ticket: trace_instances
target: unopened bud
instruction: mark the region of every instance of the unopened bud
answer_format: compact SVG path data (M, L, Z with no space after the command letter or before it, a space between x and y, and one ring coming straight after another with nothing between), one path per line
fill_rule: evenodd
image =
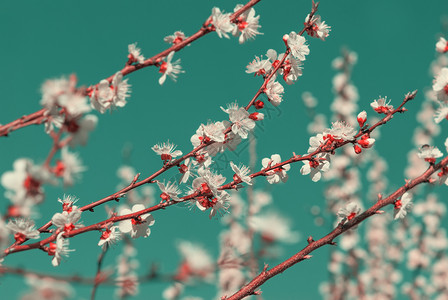
M251 113L249 116L249 118L255 121L263 120L264 119L264 115L263 113L253 112L255 113Z
M357 117L357 120L360 127L363 127L367 119L367 115L366 111L363 111L359 113Z
M254 102L254 107L255 105L256 109L262 109L264 106L264 102L260 101L262 100L257 100Z
M360 154L362 151L361 147L360 147L357 145L355 145L354 148L354 150L356 154Z

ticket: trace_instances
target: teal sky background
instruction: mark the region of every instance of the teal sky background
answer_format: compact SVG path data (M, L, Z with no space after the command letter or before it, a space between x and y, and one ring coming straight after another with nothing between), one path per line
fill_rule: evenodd
M99 116L98 128L91 134L87 147L77 149L88 169L79 183L67 190L48 186L46 203L41 207L42 218L35 222L40 226L61 208L56 199L66 193L73 194L80 198L79 204L84 205L113 193L118 182L115 170L124 163L131 163L145 178L161 167L160 158L150 149L154 144L168 140L177 144L184 153L191 151L190 137L202 123L227 119L219 107L237 100L240 105L247 104L261 84L261 79L245 73L245 67L256 56L263 55L271 48L280 53L284 51L283 35L293 31L300 32L312 1L276 1L262 0L255 8L264 34L242 45L238 44L237 38L221 39L213 32L174 55L181 59L185 74L180 74L177 84L168 79L163 86L158 85L159 72L152 66L128 76L133 92L125 108ZM381 94L399 105L404 94L415 89L420 91L415 101L407 106L409 112L394 118L381 132L381 138L374 144L379 153L386 157L389 165L388 179L392 186L402 185L407 152L413 147L411 140L417 112L424 97L422 92L433 82L428 74L429 64L434 59L435 45L441 26L441 17L448 14L448 1L370 1L321 1L319 14L333 28L326 42L309 38L310 54L304 64L303 76L292 86L285 85L284 101L256 132L258 161L257 168L261 168L261 159L276 153L287 159L293 152L304 153L308 148L307 115L300 95L310 90L319 101L318 111L331 115L329 107L333 99L331 81L336 72L331 69L331 62L345 45L358 54L358 62L353 71L352 79L360 94L359 108L368 111L370 102ZM162 39L178 29L191 36L211 14L212 7L217 6L226 11L232 11L237 1L84 1L5 1L0 2L0 24L3 45L0 49L0 88L2 92L0 118L2 124L39 109L40 87L45 80L75 73L81 86L94 84L120 70L126 61L128 44L137 42L146 58L168 48ZM218 237L222 227L221 222L208 219L208 214L172 207L153 214L156 220L149 238L136 241L142 273L150 262L158 262L161 272L173 272L180 260L174 244L180 239L196 241L206 246L214 256L218 256ZM275 186L267 186L264 179L257 180L256 187L271 189L277 209L294 220L294 229L301 232L302 239L298 244L285 246L282 257L287 258L304 247L306 236L321 237L328 229L316 227L309 212L311 205L324 206L322 193L324 182L315 183L299 173L300 165L291 167L289 182ZM328 249L318 249L312 260L301 263L265 284L262 288L264 299L319 299L318 284L327 278ZM41 251L13 254L6 259L5 264L59 274L77 273L90 277L95 275L99 233L92 232L71 239L70 247L77 250L56 269L51 266L51 258ZM51 139L44 133L43 126L33 126L13 132L9 138L0 138L0 173L11 170L13 160L27 156L37 162L44 161L51 146ZM12 299L23 293L23 279L13 276L0 277L0 294L6 299ZM146 283L141 285L139 298L160 299L166 283ZM211 299L216 293L214 286L198 286L185 293ZM100 207L95 214L85 213L82 218L85 225L100 221L106 216ZM89 299L91 287L74 285L76 292L74 299ZM248 164L247 150L240 155L227 153L227 159ZM113 294L113 288L100 286L97 299L105 299ZM117 247L108 252L105 265L112 265L121 249ZM127 145L132 145L131 162L122 160L122 150ZM7 202L0 187L0 211L4 212ZM229 179L232 175L228 169L223 172Z

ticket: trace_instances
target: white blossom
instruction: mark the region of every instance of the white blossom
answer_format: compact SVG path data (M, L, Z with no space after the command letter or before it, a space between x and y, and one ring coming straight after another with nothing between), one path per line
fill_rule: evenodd
M239 167L237 166L231 161L230 164L232 169L235 173L234 180L235 178L235 176L243 182L244 182L247 184L252 185L252 178L249 176L247 175L250 173L250 169L248 167L241 164L240 165Z
M216 32L220 38L225 37L225 38L229 38L228 33L232 32L235 26L235 25L230 22L230 13L222 13L220 9L218 7L214 7L212 10L211 22L214 27Z
M412 200L412 196L411 194L406 192L402 195L401 199L396 201L395 204L394 215L394 219L403 219L412 208L413 206Z
M322 40L323 42L329 36L329 32L331 27L326 24L325 25L325 21L322 21L320 15L313 15L313 16L310 21L310 15L309 13L305 19L305 23L309 23L311 24L311 28L307 30L310 36L314 37L314 36Z
M69 244L69 240L62 237L63 233L64 232L62 232L57 235L56 243L50 243L49 249L48 251L49 255L54 255L54 257L52 260L52 265L57 267L60 263L63 256L68 257L69 253L76 250L70 249L68 248Z
M159 72L164 74L159 78L159 84L162 85L165 81L167 76L169 76L175 83L176 81L179 73L185 73L185 72L180 65L181 61L181 59L177 59L176 61L172 62L172 58L173 58L175 52L173 51L171 52L170 52L165 61L162 62Z
M444 53L448 52L448 42L445 38L441 37L440 37L438 42L436 44L436 51L440 53Z
M255 10L253 7L248 10L244 11L237 19L237 25L233 26L233 30L232 34L237 37L240 33L239 40L240 45L249 39L254 39L256 35L261 34L258 30L261 26L259 24L259 20L260 16L255 16ZM239 10L244 5L238 4L234 9L235 12Z
M338 217L342 218L343 220L347 220L349 221L355 217L361 212L361 208L355 203L353 202L349 202L344 208L340 208L337 213Z
M249 114L244 107L238 107L237 102L229 104L227 109L220 108L229 115L230 122L233 122L231 127L232 131L235 135L239 135L241 138L246 139L250 131L252 131L255 126L255 121L249 118Z
M179 188L175 182L171 183L172 182L167 182L166 184L158 181L157 184L162 192L163 193L159 196L165 201L171 201L171 200L175 201L179 201L183 200L178 197L178 196L181 192Z
M155 221L152 215L148 213L140 215L138 218L124 220L119 223L119 230L123 233L130 233L132 238L145 237L145 238L149 236L151 232L149 226L154 225ZM135 204L131 210L127 208L123 208L120 210L118 215L121 216L126 215L140 211L145 209L144 205L140 204Z
M297 34L296 32L292 31L289 35L285 35L284 34L283 39L291 50L291 54L298 60L299 60L303 61L307 59L304 57L310 53L307 43L306 45L306 39L302 36Z
M436 77L435 77L433 85L433 90L436 92L438 100L443 101L448 101L448 68L442 68Z
M164 39L165 42L170 44L174 44L175 45L182 42L183 41L187 38L183 32L181 31L177 31L172 35L166 36Z
M98 246L102 246L107 245L109 246L117 242L121 238L121 234L118 226L111 226L109 229L109 227L102 231L102 234L98 243Z
M268 82L264 91L269 100L274 106L278 106L283 100L284 87L278 82L276 80L276 76L273 76Z
M177 146L173 144L168 141L168 142L162 144L158 144L154 145L151 149L159 155L160 155L162 160L167 161L171 161L172 159L182 155L182 151L178 150L175 150Z
M132 61L134 61L140 64L143 64L145 60L144 56L141 53L141 49L137 47L137 43L133 43L128 45L129 59Z
M16 219L11 219L6 226L7 228L15 234L15 237L16 241L22 241L22 242L26 239L38 239L40 236L40 232L35 228L35 224L32 220L24 218L18 218Z
M285 164L284 166L278 167L273 170L266 171L267 176L266 177L267 181L271 184L275 183L279 183L280 181L285 182L287 181L288 177L287 171L291 170L290 169L290 165L289 164ZM280 155L276 154L272 154L270 159L268 158L263 158L262 163L262 170L271 167L280 163L281 159Z

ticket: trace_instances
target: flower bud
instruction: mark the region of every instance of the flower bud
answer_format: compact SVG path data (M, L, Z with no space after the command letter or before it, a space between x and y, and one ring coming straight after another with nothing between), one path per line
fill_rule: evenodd
M264 119L264 115L263 113L253 112L255 113L251 113L249 116L249 118L255 121L263 120Z
M358 114L357 119L358 123L361 128L363 127L365 123L367 118L367 114L366 111L363 111Z

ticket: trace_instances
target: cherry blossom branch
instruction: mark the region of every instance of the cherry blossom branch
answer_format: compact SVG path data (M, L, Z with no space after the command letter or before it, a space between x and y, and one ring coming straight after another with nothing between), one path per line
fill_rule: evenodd
M85 211L88 210L93 212L94 207L113 200L119 201L120 198L124 196L127 192L131 190L147 183L152 183L155 178L161 174L175 166L179 166L181 162L182 162L188 158L195 156L201 149L216 143L215 141L203 141L199 146L195 148L189 153L176 160L166 163L162 168L145 179L141 181L137 182L138 178L140 174L139 173L128 186L115 193L97 201L81 207L81 211ZM265 77L262 85L258 90L253 98L245 108L247 112L255 101L258 96L263 93L269 81L272 77L277 72L284 62L291 50L287 43L285 42L287 48L286 53L280 63L279 63L274 67L269 76ZM261 0L254 0L249 2L230 17L233 22L244 10L241 10L245 8L247 9ZM15 242L4 251L4 253L9 253L11 249L28 240L26 239L23 241ZM37 230L45 233L52 224L51 220ZM309 20L314 15L318 8L318 3L313 2ZM312 25L311 21L308 21L300 32L299 34L301 35ZM230 132L232 127L232 123L224 132L226 134Z
M284 272L285 270L302 261L311 258L310 253L317 249L326 245L335 245L334 239L343 233L355 227L368 218L376 214L381 213L380 209L388 205L394 204L395 201L405 193L421 183L431 182L430 177L438 170L448 165L448 155L436 164L430 164L429 168L424 173L412 180L406 181L406 184L401 187L387 197L385 198L379 197L378 201L367 210L350 220L345 222L341 221L335 229L320 239L316 241L309 237L307 246L285 261L268 270L267 265L261 273L250 282L230 297L225 296L221 299L232 300L242 299L248 296L258 294L261 292L255 290L271 278Z
M246 107L245 106L246 111L248 111L250 107L254 104L257 99L265 90L270 80L277 72L284 63L288 56L291 52L291 50L285 40L285 44L287 48L285 52L285 54L279 63L274 67L272 72L267 76L264 79L264 81L262 85L255 95ZM305 31L312 27L312 21L311 23L312 18L318 10L319 2L315 3L314 0L312 2L312 8L308 20L309 21L304 24L304 28L297 34L301 36L303 35Z
M210 26L210 22L204 22L201 28L196 33L182 41L173 45L170 47L139 64L131 65L128 64L120 70L123 76L130 74L140 69L153 65L157 66L165 56L172 52L177 52L184 48L196 40L206 35L211 32L215 31L214 27ZM36 124L41 124L45 122L47 118L46 114L47 109L43 108L35 112L20 118L4 125L0 125L0 137L7 136L11 132L21 128ZM230 16L230 21L234 23L240 15L262 0L251 0ZM83 89L83 94L86 96L93 91L99 85L97 84L86 89ZM116 72L112 75L105 79L110 83L111 83Z
M355 143L357 138L367 133L369 134L379 126L385 124L392 119L394 114L405 112L404 105L409 101L415 98L417 90L406 94L404 99L400 105L395 109L387 112L385 117L370 127L366 125L355 135L353 140L328 143L323 144L314 151L305 156L295 155L291 158L287 160L274 165L270 165L260 171L248 175L252 178L263 176L267 176L267 172L281 168L286 165L305 160L311 161L315 160L314 156L323 153L332 153L337 149L349 143ZM88 231L100 231L109 224L131 219L138 220L139 216L172 206L178 203L187 201L202 196L200 191L196 191L189 195L182 197L180 201L175 201L171 200L163 202L149 208L125 215L121 216L113 216L107 219L92 225L70 231L63 234L63 238L69 238ZM98 201L85 206L80 209L83 211L88 210L92 211L93 207L111 200L117 200L130 190L141 185L152 182L154 178L175 165L177 165L188 157L192 156L198 151L207 145L204 143L197 147L189 153L171 163L167 163L158 171L149 177L137 183L138 175L136 176L131 184L120 191ZM26 245L21 245L17 242L4 250L4 256L14 253L38 248L43 249L44 245L55 241L60 231L56 230L51 236L38 242ZM218 188L221 190L236 189L240 187L241 179L239 178ZM52 225L51 221L39 229L42 233Z
M0 137L3 136L8 136L9 133L18 129L32 125L37 124L41 124L46 121L46 117L45 115L46 109L44 108L28 115L24 116L9 123L4 125L0 125Z

